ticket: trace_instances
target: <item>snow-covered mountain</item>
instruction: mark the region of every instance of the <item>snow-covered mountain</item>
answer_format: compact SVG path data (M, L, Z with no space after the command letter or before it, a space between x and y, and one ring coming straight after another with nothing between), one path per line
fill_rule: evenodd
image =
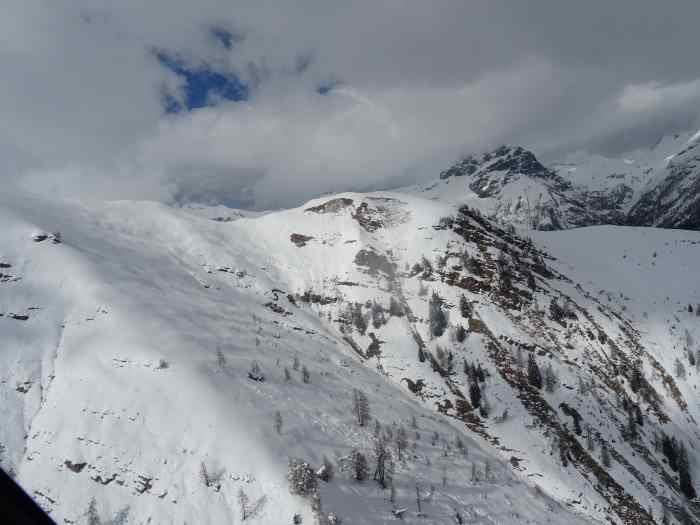
M91 207L53 202L26 195L0 195L0 360L1 462L59 523L292 523L296 514L302 523L375 524L403 518L407 523L660 523L664 515L700 523L700 508L684 494L700 474L697 392L700 288L695 269L700 233L607 226L560 232L536 232L530 240L484 217L473 204L437 187L431 190L341 194L312 201L299 208L262 214L213 213L141 202L117 202ZM500 173L502 191L514 183L569 186L562 178L522 150L500 155L513 163L470 173ZM387 469L384 489L374 479L377 451ZM368 458L369 480L355 480L362 471L358 453ZM288 482L290 459L298 458L294 485ZM463 179L448 175L443 187ZM321 466L334 466L332 479Z
M412 193L423 193L430 198L468 202L499 222L537 230L554 230L603 224L649 226L696 229L700 228L700 173L699 156L700 134L685 133L664 137L651 149L634 151L618 159L583 153L571 154L562 161L546 166L539 162L533 153L520 147L502 147L479 156L469 155L441 174L438 181L409 188Z

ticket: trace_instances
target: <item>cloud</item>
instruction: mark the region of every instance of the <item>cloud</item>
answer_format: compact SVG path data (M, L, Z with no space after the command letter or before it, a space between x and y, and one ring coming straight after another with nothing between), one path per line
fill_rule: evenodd
M596 0L576 6L553 1L446 0L437 4L407 0L359 1L341 4L317 0L295 2L230 0L119 2L77 0L8 1L0 26L0 64L4 72L0 89L2 181L58 195L93 199L144 198L167 201L191 199L263 207L294 205L321 192L354 189L432 177L460 154L509 142L521 143L551 155L581 147L611 154L653 142L662 132L696 124L700 85L694 70L695 22L700 14L698 3L681 1L672 9L648 0L609 3ZM248 91L247 101L213 100L216 104L171 116L164 112L163 93L188 93L184 77L160 63L154 50L164 50L192 69L242 81Z

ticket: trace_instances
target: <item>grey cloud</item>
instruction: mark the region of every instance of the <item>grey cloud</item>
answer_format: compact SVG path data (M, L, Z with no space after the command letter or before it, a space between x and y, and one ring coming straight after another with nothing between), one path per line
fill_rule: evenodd
M4 116L0 139L3 179L36 190L87 198L135 198L237 202L259 207L296 204L320 192L378 186L389 180L409 181L431 177L460 154L503 143L518 142L552 157L580 147L611 154L649 144L664 132L697 124L700 83L695 65L696 22L700 17L700 3L680 0L672 5L646 0L578 3L544 0L521 2L490 0L424 2L405 0L334 2L307 0L302 2L206 0L197 1L111 1L8 1L0 24L0 112ZM191 62L233 72L252 83L252 97L247 103L226 103L175 117L163 115L160 96L164 85L176 90L181 80L157 64L152 49L169 49ZM228 51L211 37L211 27L226 28L238 36ZM343 85L326 96L315 94L315 86L330 79L340 79ZM306 58L304 72L298 75L300 58Z

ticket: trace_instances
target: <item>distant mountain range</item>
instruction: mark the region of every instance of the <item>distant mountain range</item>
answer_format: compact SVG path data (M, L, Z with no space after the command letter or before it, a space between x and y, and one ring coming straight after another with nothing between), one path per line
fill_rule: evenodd
M537 230L555 230L603 224L616 225L652 226L667 228L700 229L700 134L683 133L665 137L651 149L636 151L622 158L609 158L596 155L578 153L548 166L540 162L532 151L519 147L503 146L488 153L467 156L440 174L439 181L415 189L440 198L465 200L499 222Z

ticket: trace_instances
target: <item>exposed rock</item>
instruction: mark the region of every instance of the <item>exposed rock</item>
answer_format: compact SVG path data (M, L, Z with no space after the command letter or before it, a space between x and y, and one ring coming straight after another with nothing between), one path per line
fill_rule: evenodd
M68 469L75 473L79 473L84 469L87 464L86 462L73 463L73 462L69 460L65 460L64 464Z
M292 233L290 236L290 241L298 247L302 247L306 245L306 243L314 239L314 237L296 233Z
M387 257L372 250L362 249L355 255L355 264L367 268L367 273L371 275L376 275L380 272L388 276L394 275L396 269L395 264L390 261Z
M314 206L308 208L304 211L317 213L321 214L330 213L336 213L352 205L353 204L353 200L349 198L336 198L328 201L320 205Z

